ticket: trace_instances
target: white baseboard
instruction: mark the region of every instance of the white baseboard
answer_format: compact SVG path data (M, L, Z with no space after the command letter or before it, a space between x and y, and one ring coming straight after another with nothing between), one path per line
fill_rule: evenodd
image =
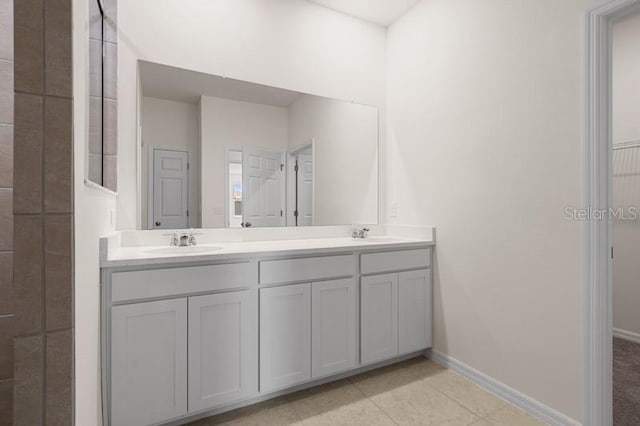
M626 340L631 342L640 344L640 334L620 329L614 327L613 332L613 336L619 338Z
M492 393L533 416L551 425L574 426L579 426L580 423L530 397L483 373L447 355L432 349L430 357L433 361L457 373L486 390Z

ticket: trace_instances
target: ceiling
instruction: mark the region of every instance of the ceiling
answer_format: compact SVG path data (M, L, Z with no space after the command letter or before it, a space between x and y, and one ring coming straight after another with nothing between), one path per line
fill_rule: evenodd
M312 2L331 9L340 12L386 27L392 23L420 0L308 0Z
M202 95L247 102L284 107L288 106L298 98L301 94L297 92L266 86L204 73L197 72L155 63L140 61L140 77L143 96L153 97L163 99L189 103L198 103Z

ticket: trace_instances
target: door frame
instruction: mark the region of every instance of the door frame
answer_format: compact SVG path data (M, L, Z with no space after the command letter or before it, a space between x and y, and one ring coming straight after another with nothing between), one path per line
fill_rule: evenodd
M585 18L585 40L584 151L584 208L608 212L612 202L612 131L611 106L612 86L611 59L611 27L613 22L640 10L640 0L613 0L587 11ZM588 426L610 426L612 422L612 346L613 332L612 309L612 221L605 213L606 221L591 217L584 222L583 321L583 348L584 352L583 371L583 425Z
M224 180L225 184L225 191L224 189L225 197L224 208L225 228L230 228L230 218L229 207L228 203L230 197L229 184L230 186L229 177L230 152L238 152L243 153L243 147L238 145L226 145L225 148L225 171L224 169L225 176ZM244 195L243 196L243 204L244 202ZM244 187L242 192L244 193ZM244 209L244 203L243 206Z
M286 200L286 215L285 226L295 226L295 217L293 216L295 208L294 202L296 196L293 184L295 181L294 163L293 159L294 155L301 151L311 148L313 160L313 168L312 172L313 188L312 190L314 195L316 190L316 151L315 138L310 138L297 148L286 152L286 157L284 163L287 171L285 176L286 184L286 192L285 196ZM315 220L315 195L312 199L312 210L313 214L312 219L312 225L316 225Z
M193 210L191 204L191 192L193 183L192 162L192 149L185 147L168 146L148 145L147 153L148 159L147 163L148 167L147 180L147 225L146 229L152 230L156 229L152 226L154 217L154 190L154 170L155 166L154 159L154 154L155 150L162 150L183 152L187 152L189 166L187 180L188 184L187 197L187 201L189 213L187 226L191 229L193 222Z

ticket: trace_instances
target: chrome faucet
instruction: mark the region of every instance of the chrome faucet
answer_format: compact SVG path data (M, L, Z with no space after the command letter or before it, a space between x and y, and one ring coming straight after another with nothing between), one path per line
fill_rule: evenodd
M363 239L367 238L368 233L371 229L364 227L360 227L354 226L352 229L352 238L359 239Z
M170 236L170 246L175 247L182 247L193 246L197 245L197 241L195 237L197 235L202 235L199 233L188 233L184 232L179 234L175 233L169 234L162 234L166 236Z

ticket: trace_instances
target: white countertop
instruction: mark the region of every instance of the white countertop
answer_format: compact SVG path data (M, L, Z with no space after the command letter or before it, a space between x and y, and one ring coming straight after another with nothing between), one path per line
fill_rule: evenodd
M214 261L249 255L279 256L295 254L324 254L341 251L350 251L406 247L410 248L434 245L433 239L424 238L411 238L391 236L372 236L365 239L355 239L348 237L318 238L284 240L250 241L209 243L188 247L151 246L107 247L102 255L101 267L105 268L179 263Z

